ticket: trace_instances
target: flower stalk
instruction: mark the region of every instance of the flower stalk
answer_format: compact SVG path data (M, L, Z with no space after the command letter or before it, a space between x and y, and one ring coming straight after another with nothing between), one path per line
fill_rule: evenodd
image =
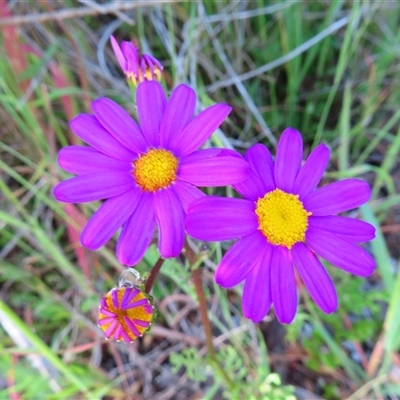
M165 259L160 256L151 271L148 278L147 279L145 285L145 291L146 293L150 293L159 274L159 272L165 260Z
M196 254L190 246L187 240L185 242L185 253L191 269L193 281L198 299L200 315L205 335L207 349L208 351L209 360L215 369L219 372L226 384L231 389L233 389L235 385L234 383L219 363L217 359L215 349L213 343L213 338L211 324L208 317L206 297L204 291L201 273L201 269L193 266L196 264Z

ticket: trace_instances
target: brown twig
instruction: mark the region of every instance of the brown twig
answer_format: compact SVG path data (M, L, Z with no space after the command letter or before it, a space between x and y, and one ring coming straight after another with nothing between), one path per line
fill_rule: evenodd
M169 0L145 0L147 1L127 2L116 2L102 6L102 8L83 7L67 9L51 12L16 16L8 18L0 18L0 27L12 25L17 26L26 24L37 23L48 21L61 21L67 19L75 18L100 14L108 14L115 13L119 11L125 11L143 6L153 6L172 2Z
M197 260L197 256L191 247L187 240L185 242L185 253L192 271L192 276L199 304L200 315L205 335L209 359L210 362L221 375L224 380L226 385L232 389L236 386L235 385L226 372L221 366L218 361L216 355L213 342L213 337L211 325L208 315L207 304L202 282L201 269L197 268L193 268Z
M367 375L371 378L374 376L379 366L382 361L384 350L384 334L381 334L381 335L376 343L372 352L366 369Z
M123 388L126 393L129 393L130 387L122 358L120 353L118 350L116 343L110 342L108 342L109 349L113 356L119 375L124 378L123 379L121 383L122 383Z
M149 334L153 336L166 338L174 342L181 342L186 343L192 346L199 346L204 344L203 340L196 337L187 335L175 330L168 329L158 325L154 325L151 330Z
M400 231L400 224L393 224L391 225L385 225L380 227L381 232L385 233L389 233L396 232Z
M193 281L196 291L199 303L200 315L205 334L206 342L207 347L210 358L215 359L215 350L213 344L213 338L211 325L208 316L207 304L202 284L201 272L202 271L198 268L192 270Z

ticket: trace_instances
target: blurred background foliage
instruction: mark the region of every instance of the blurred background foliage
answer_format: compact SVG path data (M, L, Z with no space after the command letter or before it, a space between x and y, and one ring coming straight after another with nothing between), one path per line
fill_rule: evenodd
M400 399L400 276L399 272L400 192L399 150L400 146L400 4L396 1L322 1L213 0L190 2L145 1L0 1L0 398L23 399L97 398L102 399L317 399ZM144 52L153 54L164 64L167 89L183 81L198 91L198 111L215 102L227 102L235 108L221 129L214 134L209 145L235 148L242 153L251 145L260 141L273 150L281 131L289 125L301 131L306 144L306 155L321 140L332 148L332 159L323 183L346 177L360 177L370 182L374 198L359 211L350 212L353 217L365 219L377 227L377 239L366 247L377 260L378 270L366 280L350 276L327 265L339 293L340 304L338 312L328 317L317 309L299 282L299 311L293 325L283 326L276 321L273 311L257 326L243 318L240 308L241 287L226 292L212 282L215 268L227 248L226 244L193 243L201 252L201 265L218 361L227 375L222 375L207 356L196 296L185 258L165 262L153 293L160 316L149 334L131 345L106 342L96 324L99 297L113 287L122 268L115 259L113 242L93 254L79 245L80 230L97 205L70 205L57 203L51 194L54 184L68 176L57 167L57 150L64 145L80 143L68 128L68 121L78 113L90 112L90 102L102 95L114 98L134 116L135 108L108 41L112 33L120 40L135 40ZM137 269L146 274L159 255L153 245ZM230 196L235 195L230 187L212 192Z

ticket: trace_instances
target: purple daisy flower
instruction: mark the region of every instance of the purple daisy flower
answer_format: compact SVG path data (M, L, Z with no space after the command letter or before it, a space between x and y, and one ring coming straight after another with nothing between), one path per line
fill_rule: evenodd
M184 221L188 206L193 200L206 195L194 186L221 186L238 183L246 179L249 168L248 164L236 151L215 148L196 151L224 120L231 110L227 104L217 104L209 107L193 118L196 100L195 92L186 85L179 85L172 93L168 102L160 84L155 81L145 81L137 87L137 106L141 128L118 104L107 98L100 98L92 103L93 114L80 114L70 122L71 130L91 147L71 146L63 148L59 153L58 161L61 168L79 176L60 183L54 188L54 195L60 202L81 203L107 199L86 225L81 236L82 244L92 250L102 247L122 225L122 230L117 243L117 257L122 264L134 265L140 261L151 241L157 224L159 235L159 251L164 258L175 257L182 251L184 240Z
M149 299L139 288L133 287L121 287L113 289L104 296L101 300L99 308L98 325L103 331L107 339L113 338L118 341L122 340L128 343L132 342L137 338L142 336L150 327L154 318L154 307Z
M371 240L375 237L375 228L368 223L334 214L358 207L370 199L370 190L367 183L358 179L346 179L315 190L327 166L330 150L323 144L318 145L301 167L303 148L301 134L290 127L283 132L278 145L275 163L267 148L259 143L247 151L245 157L252 169L247 180L233 186L245 199L210 197L197 200L190 205L186 222L187 233L200 240L218 241L240 238L225 255L217 269L215 277L216 282L225 288L230 288L245 280L242 303L244 315L255 322L262 321L273 303L278 320L282 323L291 323L296 313L297 299L294 266L314 301L322 311L329 314L336 310L338 304L337 295L332 281L316 255L320 256L339 268L355 275L369 276L375 268L375 261L368 252L356 244Z
M120 48L114 36L110 36L111 44L118 61L129 82L133 83L135 86L139 83L145 80L156 80L160 81L163 67L159 61L153 56L145 54L140 55L139 50L133 43L126 41L122 41Z

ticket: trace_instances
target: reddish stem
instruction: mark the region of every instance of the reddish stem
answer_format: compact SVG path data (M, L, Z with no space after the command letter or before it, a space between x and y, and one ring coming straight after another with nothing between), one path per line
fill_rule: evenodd
M148 293L150 292L158 276L160 270L165 260L161 257L159 257L159 258L152 269L148 278L146 281L145 286L145 292Z

